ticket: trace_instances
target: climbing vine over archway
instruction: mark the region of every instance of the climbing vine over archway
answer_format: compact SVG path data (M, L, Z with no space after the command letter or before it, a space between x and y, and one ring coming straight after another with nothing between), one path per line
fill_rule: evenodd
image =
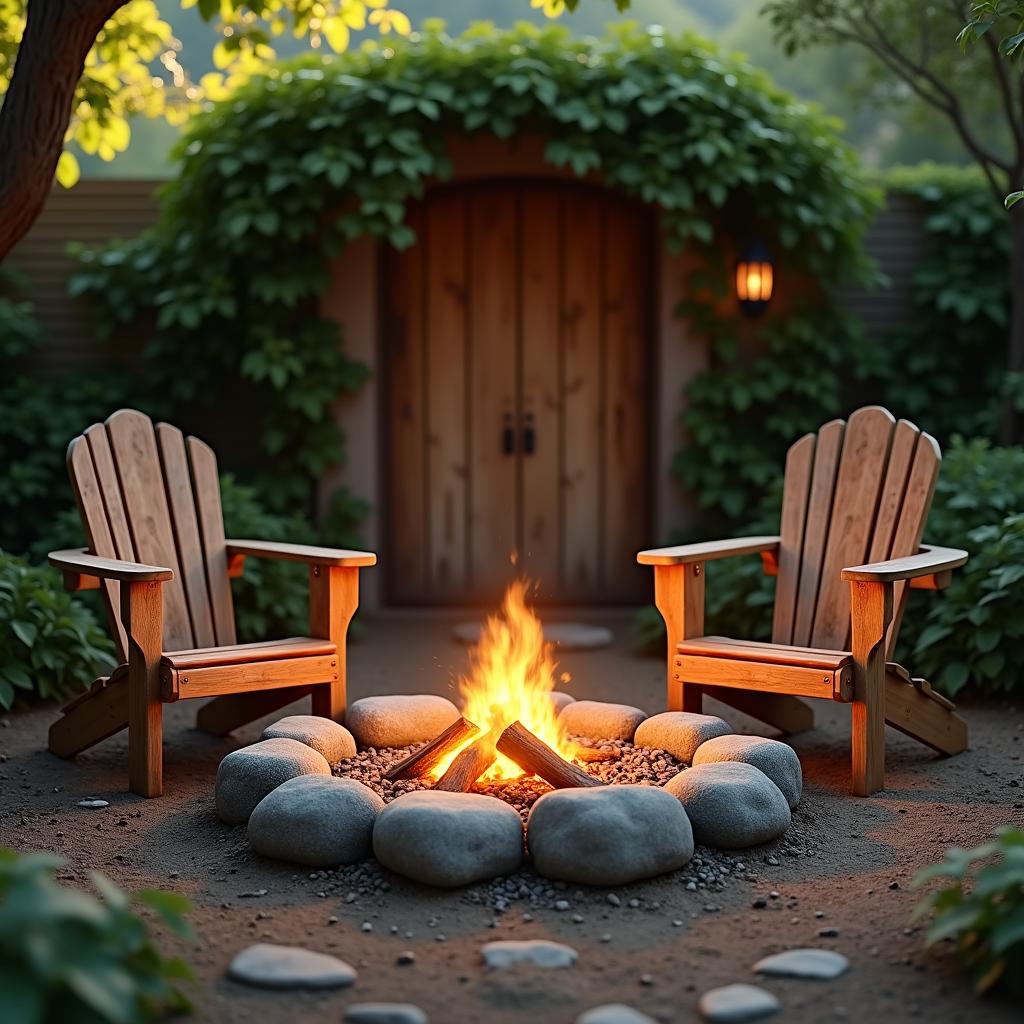
M546 137L545 159L580 176L595 172L607 185L660 208L668 243L703 248L709 268L722 272L718 235L756 220L791 268L809 270L833 283L862 269L860 237L875 200L833 121L774 86L765 75L694 35L671 35L626 24L600 39L573 39L563 28L522 26L504 33L483 24L452 40L436 22L419 35L332 58L312 57L280 66L195 120L178 149L182 173L164 190L159 224L135 242L88 256L74 287L97 298L107 328L155 315L149 362L176 395L188 400L219 394L224 378L241 375L263 390L262 444L269 455L288 454L286 475L275 474L277 492L287 479L294 498L340 454L340 435L327 410L340 393L359 388L366 370L343 355L335 324L319 317L317 299L327 284L329 262L344 243L367 234L403 248L415 241L404 210L429 179L445 179L452 169L445 145L452 136L491 133L505 139L525 130ZM709 295L684 311L712 336L719 336L718 355L728 359L730 336ZM820 303L814 315L828 329Z

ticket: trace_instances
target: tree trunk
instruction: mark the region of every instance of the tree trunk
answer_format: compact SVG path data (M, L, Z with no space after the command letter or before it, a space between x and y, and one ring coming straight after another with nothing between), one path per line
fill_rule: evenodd
M1001 435L1002 443L1017 444L1024 440L1022 428L1024 417L1014 406L1014 399L1024 395L1024 203L1019 203L1009 211L1011 236L1010 281L1010 317L1009 348L1007 364L1008 372L1016 377L1013 392L1005 404Z
M87 56L104 24L126 0L29 0L26 24L10 83L0 108L0 262L6 257L15 244L25 235L42 210L51 187L70 119L75 91Z

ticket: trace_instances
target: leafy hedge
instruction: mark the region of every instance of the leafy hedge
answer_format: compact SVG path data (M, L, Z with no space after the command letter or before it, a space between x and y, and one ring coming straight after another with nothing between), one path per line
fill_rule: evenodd
M13 1024L142 1024L162 1018L167 1012L191 1008L180 985L194 976L183 960L165 957L154 942L149 925L136 909L157 915L167 929L183 939L193 938L184 916L190 906L183 896L168 892L147 889L130 897L98 871L89 876L100 897L56 883L54 873L66 864L62 858L46 853L20 855L0 846L0 1018Z
M87 687L114 658L114 647L92 610L63 589L61 575L51 568L30 566L22 559L0 552L0 707L9 709L18 695L34 695L44 699L65 698Z
M335 324L319 317L317 307L333 256L347 241L367 234L403 248L414 241L403 214L428 179L444 179L452 172L445 141L456 134L539 132L548 137L545 158L582 176L594 170L610 186L659 207L670 242L706 247L710 267L722 264L721 239L741 237L753 225L788 264L838 280L863 270L860 238L876 199L831 120L777 88L761 73L693 35L672 35L628 25L599 40L575 40L559 27L522 26L503 33L483 24L452 40L433 22L417 38L370 44L336 58L310 56L254 79L231 99L192 121L178 151L182 173L163 190L160 223L137 241L87 256L73 288L95 299L105 330L148 317L156 324L147 357L173 395L190 402L219 394L219 381L240 377L254 384L263 416L262 447L273 458L277 490L297 498L340 452L340 437L328 410L339 395L360 386L366 370L345 357ZM807 330L789 336L795 366L807 351Z

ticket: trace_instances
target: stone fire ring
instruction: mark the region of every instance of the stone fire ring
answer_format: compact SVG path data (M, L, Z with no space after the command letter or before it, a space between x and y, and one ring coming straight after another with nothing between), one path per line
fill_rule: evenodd
M459 720L459 710L446 699L429 695L397 695L366 698L350 706L346 726L314 716L289 716L267 728L261 741L227 754L219 766L216 783L217 815L228 824L245 824L254 851L275 859L322 869L356 863L373 855L387 869L424 884L448 889L515 873L527 858L541 877L580 884L617 887L684 867L698 844L736 850L772 841L785 833L803 786L799 760L791 747L778 741L732 734L725 720L711 716L672 711L650 717L631 706L591 701L568 701L559 716L568 733L617 752L622 759L638 754L669 772L653 783L611 784L548 790L531 804L524 828L520 813L504 799L478 792L397 789L380 779L385 769ZM582 764L590 775L599 775L607 761ZM335 776L357 764L362 779ZM480 787L500 793L500 784Z

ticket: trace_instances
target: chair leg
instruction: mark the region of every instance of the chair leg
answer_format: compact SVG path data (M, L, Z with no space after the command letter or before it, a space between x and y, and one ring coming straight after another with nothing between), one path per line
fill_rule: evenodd
M852 652L854 663L854 699L852 709L852 788L855 795L867 796L884 789L885 757L885 645L887 630L893 614L893 589L890 583L851 581Z
M160 699L159 669L162 645L162 591L160 582L121 583L121 616L128 640L128 715L129 737L129 782L131 791L147 798L162 795L162 703Z
M667 683L666 708L670 711L700 712L702 707L702 692L700 687L683 682L675 666L676 646L685 639L702 635L704 626L705 581L703 562L678 565L659 565L654 567L655 587L655 603L665 623L667 643Z
M335 644L337 656L337 674L332 682L314 687L312 699L313 714L339 721L343 719L346 708L346 640L348 626L358 606L358 568L314 565L310 569L310 636L328 639Z

